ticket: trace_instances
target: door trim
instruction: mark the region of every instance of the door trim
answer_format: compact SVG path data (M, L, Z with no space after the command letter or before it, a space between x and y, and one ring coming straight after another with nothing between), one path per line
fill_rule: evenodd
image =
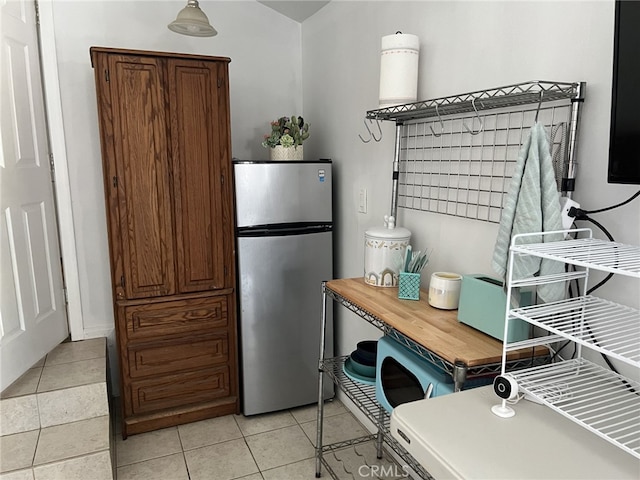
M55 166L55 188L60 245L67 297L67 317L72 341L85 339L82 309L77 253L67 158L57 62L52 0L34 0L38 4L40 24L38 28L40 39L39 43L41 68L45 95L46 118L50 144L50 150L53 155Z

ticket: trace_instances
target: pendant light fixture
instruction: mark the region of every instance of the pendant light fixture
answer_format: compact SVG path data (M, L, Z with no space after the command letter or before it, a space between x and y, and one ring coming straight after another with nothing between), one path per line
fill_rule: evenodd
M175 20L167 26L169 29L177 33L190 36L205 37L213 36L217 35L217 31L211 26L205 13L200 8L197 0L188 0L187 5L178 14Z

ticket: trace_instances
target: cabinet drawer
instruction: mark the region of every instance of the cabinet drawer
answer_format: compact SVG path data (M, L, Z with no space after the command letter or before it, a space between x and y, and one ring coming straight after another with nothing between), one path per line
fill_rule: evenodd
M228 337L226 333L220 333L211 335L195 337L184 339L173 339L151 345L141 345L130 347L128 356L130 377L137 378L152 375L163 374L188 370L191 371L227 363L229 359L228 352L229 352Z
M139 340L143 341L152 338L168 335L183 334L228 326L228 304L227 296L216 296L212 297L152 303L140 305L126 306L122 307L127 330L128 340Z
M181 407L191 404L202 403L229 396L230 392L230 378L228 366L221 366L193 372L161 376L147 379L135 380L130 384L132 414L137 415L177 407Z

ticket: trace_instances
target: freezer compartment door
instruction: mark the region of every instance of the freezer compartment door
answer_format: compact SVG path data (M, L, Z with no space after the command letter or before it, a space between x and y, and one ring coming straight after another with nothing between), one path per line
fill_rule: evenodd
M238 237L241 356L243 392L242 396L243 414L249 415L285 409L317 402L318 362L322 314L322 280L332 279L332 232L275 237ZM329 308L326 338L326 355L333 356L333 333L332 316ZM333 384L325 381L325 394L327 398L333 395Z
M332 222L332 184L331 163L309 163L294 162L290 163L234 163L237 222L237 227L287 223L326 222Z

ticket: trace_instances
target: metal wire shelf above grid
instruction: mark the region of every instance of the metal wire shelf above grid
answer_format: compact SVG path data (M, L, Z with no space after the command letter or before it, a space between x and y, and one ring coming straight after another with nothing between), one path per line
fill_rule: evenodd
M433 99L368 111L366 115L366 119L379 120L392 120L398 122L402 122L413 119L454 115L484 110L566 99L579 99L580 93L580 84L548 81L531 81L528 82Z

